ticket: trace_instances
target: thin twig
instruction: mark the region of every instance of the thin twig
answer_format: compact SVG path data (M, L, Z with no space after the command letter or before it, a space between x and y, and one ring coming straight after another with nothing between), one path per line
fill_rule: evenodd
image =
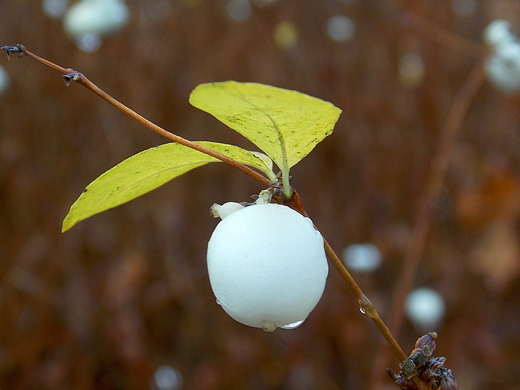
M62 67L27 50L23 45L19 44L15 46L3 46L8 55L12 53L18 53L19 57L25 55L37 61L62 73L67 85L72 81L74 81L82 85L135 120L142 124L151 130L169 140L183 145L216 158L240 170L260 182L268 188L271 184L270 180L251 168L231 158L213 150L179 136L166 130L145 118L117 100L105 92L91 81L83 74L74 70Z
M379 315L375 307L362 291L358 284L355 281L331 247L327 241L325 241L325 249L327 256L336 268L357 297L360 310L364 315L366 315L372 319L387 341L394 353L400 361L405 360L407 356L402 349L393 336L391 332Z
M441 134L439 149L432 162L429 178L425 187L425 193L420 202L417 217L409 247L405 255L399 276L397 281L390 312L389 328L392 334L398 335L403 319L405 301L411 289L431 224L435 204L438 199L455 144L457 135L473 98L485 78L484 66L480 61L473 69L455 97ZM374 381L378 381L379 375L388 364L389 352L386 347L382 346L375 363L372 377ZM379 388L379 384L374 383L370 388L375 389Z
M487 55L489 49L485 45L474 42L447 30L423 18L412 12L404 12L399 15L399 17L404 24L412 28L432 40L455 51L477 58Z
M330 262L333 264L349 287L350 287L357 299L361 313L371 318L375 323L400 361L404 360L407 356L403 351L382 319L379 315L376 308L364 293L338 257L328 242L324 239L325 252ZM292 208L308 218L308 216L300 200L298 192L293 189L293 196L289 201L285 202L287 206Z

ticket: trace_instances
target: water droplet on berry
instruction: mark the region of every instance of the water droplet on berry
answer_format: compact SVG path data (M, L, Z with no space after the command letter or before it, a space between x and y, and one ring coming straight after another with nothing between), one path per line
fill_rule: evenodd
M280 327L283 329L294 329L300 326L304 321L305 320L300 320Z

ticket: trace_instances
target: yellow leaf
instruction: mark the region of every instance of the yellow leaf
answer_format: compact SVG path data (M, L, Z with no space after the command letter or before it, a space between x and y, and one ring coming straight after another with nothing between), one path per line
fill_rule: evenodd
M267 155L283 170L285 165L288 169L300 161L321 141L332 132L341 110L330 103L314 97L295 91L254 83L241 83L233 81L203 84L196 87L190 96L190 103L194 106L209 113L219 120L251 141Z
M215 158L177 143L168 143L139 153L123 161L100 176L87 186L84 191L71 207L63 222L62 231L68 230L78 222L98 213L125 203L158 187L190 170L208 163L221 161ZM263 159L250 152L233 145L210 142L198 142L201 144L245 164L264 172L269 178L274 179L274 174L271 169L267 167Z

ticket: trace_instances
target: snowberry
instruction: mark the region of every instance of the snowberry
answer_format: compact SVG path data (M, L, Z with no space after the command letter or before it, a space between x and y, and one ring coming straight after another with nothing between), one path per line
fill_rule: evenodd
M247 207L235 207L235 211L227 215L217 226L208 244L207 261L211 285L218 302L231 317L243 324L272 331L278 327L293 328L304 320L318 303L324 290L328 269L322 236L313 226L312 221L286 206L258 203Z
M496 46L493 54L486 60L486 69L489 80L494 86L506 92L512 93L520 90L520 44L516 42Z
M484 32L484 39L492 47L492 52L486 60L486 72L490 82L497 88L510 93L517 92L520 88L520 44L515 36L511 31L511 23L505 20L498 19L490 23Z
M511 43L516 40L514 35L512 32L512 26L510 22L506 20L500 19L496 19L489 24L484 31L484 39L489 46L494 46Z
M375 245L369 244L351 244L343 251L343 261L348 268L358 272L371 272L379 268L382 262L382 255L379 249Z
M408 317L420 331L431 330L433 329L441 323L445 314L445 303L443 297L436 291L430 288L417 288L408 295L406 303L406 313Z
M118 30L127 22L129 15L128 8L123 0L81 0L69 8L64 17L64 29L71 35L77 38L89 34L93 34L101 36L110 34Z

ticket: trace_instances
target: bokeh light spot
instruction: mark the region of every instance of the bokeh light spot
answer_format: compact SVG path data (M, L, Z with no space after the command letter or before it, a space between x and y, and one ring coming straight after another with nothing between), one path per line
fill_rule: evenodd
M46 15L52 18L58 18L62 16L65 12L69 4L69 0L42 0L42 8Z
M163 19L167 17L170 13L172 8L170 2L167 0L148 0L146 4L146 9L147 13L151 18L156 19Z
M102 39L101 39L100 35L92 33L89 33L77 36L75 42L79 49L85 52L94 52L98 50L101 44Z
M443 297L436 291L430 288L418 288L411 292L406 301L406 313L408 317L420 331L425 331L434 330L443 320L445 312L445 303Z
M6 90L9 83L9 77L7 72L4 67L0 65L0 94L4 92Z
M266 7L276 2L278 0L252 0L252 1L255 6L262 7Z
M182 377L179 371L169 366L165 365L160 367L155 371L154 375L154 379L155 385L153 388L157 388L159 390L176 390L181 388L182 384Z
M330 18L327 22L326 28L328 37L333 40L338 42L342 42L350 40L353 36L355 31L355 25L353 21L349 18L345 16L341 15L337 15Z
M425 66L421 56L416 53L408 53L401 57L399 64L399 79L402 85L408 88L415 88L421 85L424 79L425 71Z
M280 48L286 50L291 48L297 43L299 35L298 29L294 23L287 21L283 21L278 24L275 28L273 36L276 45Z
M382 262L382 254L376 246L372 244L352 244L345 248L343 252L343 262L350 270L361 272L370 272L379 268Z
M227 11L230 18L238 22L243 22L250 18L252 13L252 9L251 5L248 0L229 0L227 7Z
M468 16L474 13L476 7L475 0L452 0L452 8L455 13L460 16Z

